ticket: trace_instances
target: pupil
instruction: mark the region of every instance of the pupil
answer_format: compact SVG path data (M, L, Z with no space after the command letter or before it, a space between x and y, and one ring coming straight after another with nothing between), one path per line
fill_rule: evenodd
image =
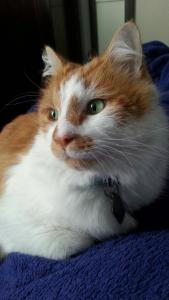
M93 111L96 112L96 104L93 104Z
M55 110L51 110L50 112L50 116L51 120L55 121L57 119L57 115Z

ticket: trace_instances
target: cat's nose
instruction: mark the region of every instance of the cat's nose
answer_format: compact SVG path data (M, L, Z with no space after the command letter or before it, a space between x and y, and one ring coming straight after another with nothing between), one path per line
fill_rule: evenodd
M67 145L72 142L75 137L74 135L64 135L63 137L59 137L55 138L55 142L59 144L64 148L66 148Z

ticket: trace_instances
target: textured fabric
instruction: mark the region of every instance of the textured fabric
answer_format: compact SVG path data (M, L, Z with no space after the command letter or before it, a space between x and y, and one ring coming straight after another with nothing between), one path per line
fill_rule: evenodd
M155 42L150 42L143 45L144 54L150 74L159 91L160 97L160 104L164 107L167 114L169 117L169 47L162 43L158 41L153 41ZM160 196L157 200L150 205L145 207L134 214L139 223L141 229L160 229L169 228L169 176L166 180L166 185Z
M32 300L73 299L89 299L138 300L165 300L169 299L169 230L163 230L159 231L155 231L125 235L106 242L100 243L92 247L83 253L63 261L58 262L42 258L28 256L14 253L8 256L0 265L0 300L15 300L28 299ZM169 115L169 48L160 42L152 42L144 45L144 51L150 72L161 93L161 102ZM164 195L168 200L168 192Z
M148 68L152 78L154 82L158 88L160 92L161 98L161 103L164 107L168 115L169 115L169 47L162 43L158 41L153 41L155 42L150 42L143 45L143 49Z
M1 285L0 292L0 299L3 300L9 299L14 300L26 299L37 300L53 300L51 299L64 300L71 299L78 300L82 299L91 300L101 299L122 300L129 299L146 300L165 300L169 299L169 232L162 231L155 233L137 234L129 235L125 237L116 238L111 241L96 245L77 257L60 262L51 261L46 259L15 254L10 254L0 268L0 281Z

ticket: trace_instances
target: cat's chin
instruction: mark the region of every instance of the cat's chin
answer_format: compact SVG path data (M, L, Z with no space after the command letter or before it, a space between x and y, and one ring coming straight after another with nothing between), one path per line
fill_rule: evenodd
M64 157L64 161L69 167L80 170L81 169L90 169L94 163L94 161L87 159L83 159L73 158L69 156L65 156L67 157Z
M79 154L71 152L64 151L58 158L71 168L80 170L81 169L89 169L93 166L94 162L94 161L86 157L84 157Z

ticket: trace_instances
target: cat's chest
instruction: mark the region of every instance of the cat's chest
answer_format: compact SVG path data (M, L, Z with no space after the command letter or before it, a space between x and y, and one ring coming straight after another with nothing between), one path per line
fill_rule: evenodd
M33 210L35 209L39 211L43 210L47 212L51 209L51 213L54 209L58 209L61 203L61 199L68 197L69 193L65 179L64 173L59 170L49 167L45 162L43 165L33 162L30 158L30 160L25 157L19 164L11 168L8 172L6 178L6 187L4 195L7 199L9 199L17 205L23 205L24 209L28 208Z
M60 222L60 218L71 220L69 219L75 220L82 219L82 215L83 213L83 218L91 215L97 200L99 203L98 192L92 189L80 189L70 185L70 179L72 181L73 173L66 172L66 170L61 169L54 161L52 165L46 158L43 164L34 160L30 153L23 158L19 164L12 167L8 170L6 178L6 188L1 200L1 202L5 202L11 208L18 210L34 219L43 218L43 221L54 223Z
M109 233L112 227L112 217L110 204L104 195L104 190L92 187L88 188L79 188L70 185L70 180L73 175L67 173L60 169L55 165L49 165L47 162L42 165L32 160L32 157L24 157L24 159L17 165L9 169L7 176L6 187L5 193L3 195L0 203L4 204L7 209L18 220L21 216L27 223L28 219L33 224L47 224L50 226L67 226L75 229L86 231L95 236L102 235L105 231ZM0 204L0 209L2 208Z
M0 200L0 214L3 214L4 222L22 224L23 228L27 223L37 228L47 226L54 228L66 227L76 231L83 232L100 239L120 230L120 226L115 218L113 217L110 202L104 194L104 189L93 186L85 186L84 182L88 176L86 171L78 174L70 168L64 167L51 154L49 146L45 152L43 147L37 142L28 153L24 155L18 164L9 168L6 174L6 188ZM79 181L82 185L78 185Z

